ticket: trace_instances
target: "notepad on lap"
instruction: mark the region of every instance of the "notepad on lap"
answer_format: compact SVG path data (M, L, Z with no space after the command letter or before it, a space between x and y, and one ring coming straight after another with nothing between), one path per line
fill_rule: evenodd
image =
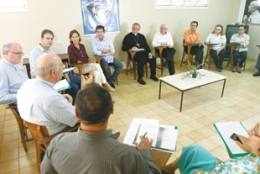
M70 86L67 80L65 79L63 80L62 80L58 82L54 85L54 89L59 92L69 89L70 89Z
M247 137L249 136L246 130L242 124L241 122L216 122L218 123L214 123L214 126L221 137L226 147L230 157L233 158L239 157L247 154L247 152L240 148L234 140L230 138L233 133Z
M160 125L158 120L150 119L141 119L137 118L139 119L133 119L133 120L129 128L126 137L125 135L124 143L133 146L140 142L140 136L146 135L146 137L153 140L152 148L155 149L168 152L174 152L176 149L176 145L178 132L178 128L175 126L170 126Z

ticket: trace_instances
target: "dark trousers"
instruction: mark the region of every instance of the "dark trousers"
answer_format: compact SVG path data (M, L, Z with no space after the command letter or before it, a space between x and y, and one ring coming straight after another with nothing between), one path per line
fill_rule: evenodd
M259 53L256 65L256 67L260 72L260 55Z
M192 46L191 49L191 54L194 55L195 55L196 65L197 66L201 66L203 61L203 57L204 47L202 44L201 46L195 45L196 46ZM186 45L184 48L186 53L188 52L188 48Z
M217 50L215 50L211 49L210 52L210 54L214 62L214 63L218 69L222 69L224 67L222 67L225 54L225 49L223 49L218 53L217 54Z
M235 50L233 53L233 65L234 67L238 65L240 68L242 67L247 57L247 51L244 51L240 52Z
M162 57L166 59L168 67L168 70L170 75L175 74L174 58L175 52L176 54L176 49L174 48L170 48L166 47L168 48L164 48L162 53ZM159 51L160 50L156 49L156 52L159 56Z
M108 64L106 60L102 58L100 64L104 74L108 82L109 83L113 83L115 82L123 67L122 63L118 60L119 59L114 58L114 62L110 64ZM114 66L114 71L112 75L111 70L109 66L110 65Z
M135 58L135 59L137 63L137 69L138 79L142 79L144 75L144 67L147 62L150 64L150 69L151 75L150 75L151 77L156 75L156 59L154 57L151 59L147 58L148 56L149 55L145 52L137 52L134 58Z
M70 83L70 87L71 87L68 91L68 93L72 96L73 100L73 105L76 98L77 92L80 90L81 86L81 81L80 77L73 74L69 74Z

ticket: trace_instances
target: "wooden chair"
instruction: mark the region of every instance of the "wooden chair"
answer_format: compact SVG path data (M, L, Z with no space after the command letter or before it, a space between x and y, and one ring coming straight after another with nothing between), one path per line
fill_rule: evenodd
M61 59L61 60L67 69L69 66L69 58L67 53L60 53L62 54L57 54L57 57L58 55Z
M185 46L185 42L183 39L183 53L180 66L182 66L183 63L186 63L188 65L193 65L194 63L193 58L193 54L192 56L191 51L192 45L189 45ZM185 51L185 47L187 47L187 52Z
M126 70L126 74L127 76L130 69L128 68L130 68L130 64L132 64L134 76L134 80L138 79L136 78L137 74L136 75L137 71L137 63L134 57L135 57L136 52L134 51L128 51L127 54L127 61ZM148 66L146 62L145 64L145 68L146 78L148 77Z
M24 121L23 120L20 115L18 111L17 106L16 104L9 104L8 107L12 112L16 119L19 129L20 136L21 142L23 146L25 152L27 152L28 151L26 143L33 140L31 139L33 138L29 138L27 132L28 134L27 128Z
M29 58L23 58L23 62L22 63L26 68L27 74L29 79L31 79L31 70L30 65Z
M203 63L208 65L208 68L210 71L212 58L210 52L213 46L213 44L206 44L207 48L207 54L204 60L206 61Z
M25 121L25 124L28 128L34 140L35 144L36 153L36 157L37 167L38 171L40 171L40 165L43 158L44 154L46 151L48 145L53 138L57 135L63 132L73 132L77 130L79 126L79 124L77 124L73 127L69 127L55 134L51 135L49 134L47 129L45 126L39 125Z
M157 50L158 54L158 55L160 58L160 66L157 68L160 69L161 73L161 77L163 75L164 61L162 54L164 49L167 47L165 46L161 46L154 48Z

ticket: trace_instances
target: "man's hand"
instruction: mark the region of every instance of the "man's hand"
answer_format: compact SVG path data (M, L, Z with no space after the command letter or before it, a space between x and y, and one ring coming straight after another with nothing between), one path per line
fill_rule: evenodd
M143 150L147 150L145 149L149 150L151 148L152 144L152 140L149 140L148 138L141 136L140 138L141 140L139 144L138 143L136 147L138 148L136 149Z
M66 100L70 103L72 103L73 99L72 96L71 96L68 94L64 94L62 95L66 98L64 99L68 99Z
M151 59L153 58L153 56L151 52L148 54L148 58Z
M77 64L81 64L83 62L79 60L78 59Z
M87 75L89 76L83 75L81 75L81 89L84 89L85 86L89 84L93 83L94 79L92 74Z
M242 143L241 143L238 141L235 142L239 145L239 147L247 152L252 153L258 156L260 155L260 137L254 136L255 135L248 137L250 138L243 137L245 136L238 135L240 140L241 140Z
M251 137L253 135L260 137L260 123L256 124L256 125L250 132Z
M135 45L134 47L132 47L130 51L134 51L138 49Z

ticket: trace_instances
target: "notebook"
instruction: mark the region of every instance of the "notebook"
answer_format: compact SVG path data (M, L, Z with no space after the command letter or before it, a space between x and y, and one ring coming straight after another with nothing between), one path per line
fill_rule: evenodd
M124 143L133 146L140 142L140 136L146 135L146 137L153 140L152 148L155 149L171 153L176 151L176 146L178 133L178 129L177 126L161 125L160 125L158 120L150 119L135 118L130 125L127 133L124 139Z
M73 71L74 71L75 67L69 67L71 68L67 68L63 70L63 73L67 73Z
M220 122L214 123L214 126L216 129L225 145L229 155L232 158L240 157L246 155L247 153L247 152L240 148L234 140L230 138L233 133L244 136L245 137L249 137L249 135L244 127L241 122L237 121L232 121L234 122Z
M70 89L70 86L67 80L65 79L62 80L58 82L54 85L54 89L59 92L61 92L65 90Z

